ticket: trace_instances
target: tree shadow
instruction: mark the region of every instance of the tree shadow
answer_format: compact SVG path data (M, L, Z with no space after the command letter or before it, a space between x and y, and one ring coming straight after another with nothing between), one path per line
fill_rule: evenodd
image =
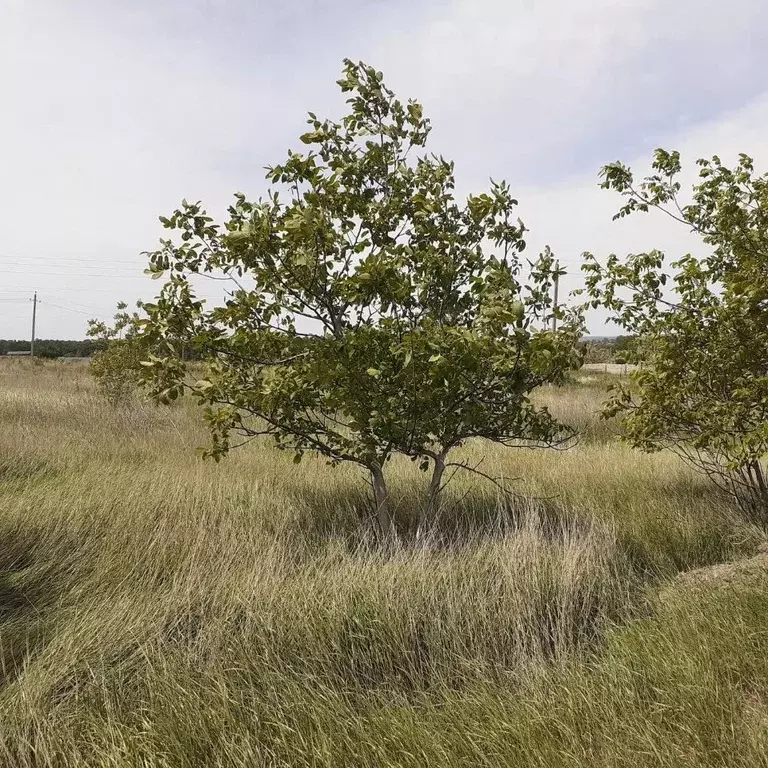
M56 600L52 567L47 564L37 564L35 557L35 543L37 539L37 532L30 529L22 532L16 530L0 532L0 689L16 680L30 660L40 653L50 638L49 612L45 609Z
M461 493L446 489L438 515L427 531L418 531L419 512L424 501L424 490L419 484L406 482L391 484L390 496L399 542L406 545L414 543L435 549L454 548L476 543L480 540L502 538L519 532L534 521L539 535L551 540L562 540L566 533L572 534L582 527L586 530L590 523L573 512L557 499L543 499L519 495L504 495L480 487ZM292 533L303 540L317 544L331 540L344 542L349 551L380 547L372 497L362 483L356 486L331 484L311 487L297 486L293 489L297 512Z
M26 457L22 460L10 459L0 459L0 483L24 483L56 476L58 471L47 462L37 457Z

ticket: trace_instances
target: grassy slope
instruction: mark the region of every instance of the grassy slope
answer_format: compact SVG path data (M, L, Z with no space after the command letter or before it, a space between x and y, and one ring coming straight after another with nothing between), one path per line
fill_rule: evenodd
M595 384L542 395L554 409L582 426L589 438L567 453L513 452L477 445L465 449L491 473L516 478L521 494L540 499L502 512L494 493L467 478L457 479L444 525L449 530L481 523L495 535L472 538L462 549L381 554L354 547L362 504L359 476L312 460L299 465L265 445L249 446L219 465L199 462L193 448L206 442L192 408L110 410L99 401L84 367L0 360L0 762L9 766L398 765L618 765L699 766L763 765L768 731L768 590L760 577L700 587L669 582L677 572L753 552L757 534L724 520L725 501L670 456L642 456L620 447L593 414L601 393ZM420 479L407 462L390 469L402 515L412 508Z

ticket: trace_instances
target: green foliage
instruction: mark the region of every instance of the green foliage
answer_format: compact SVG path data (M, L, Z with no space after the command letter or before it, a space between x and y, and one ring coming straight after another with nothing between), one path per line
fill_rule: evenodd
M623 261L612 254L603 267L590 254L586 255L587 290L594 306L601 304L613 311L616 323L639 336L635 352L645 365L635 376L635 389L618 388L608 405L607 414L621 416L628 440L645 451L669 447L706 472L736 497L746 514L768 525L768 492L762 462L768 451L768 183L768 175L756 175L751 158L742 154L736 168L726 168L717 157L698 161L700 181L693 186L691 202L684 204L679 200L680 155L657 150L653 168L657 172L637 185L630 170L618 162L603 169L603 187L617 191L627 200L616 217L657 207L699 235L711 251L703 259L685 254L666 271L661 251L630 255Z
M150 352L147 339L139 334L139 324L140 317L138 312L128 313L125 302L119 302L114 319L114 323L111 327L102 321L89 320L88 335L100 341L103 348L94 355L90 369L97 381L101 392L114 407L131 401L141 384L142 361L146 360ZM141 304L137 303L137 308L141 309Z
M191 388L206 408L216 458L229 451L232 431L248 437L267 433L299 460L306 451L320 452L330 463L353 462L371 472L380 525L391 532L382 467L395 452L405 454L433 473L426 515L432 515L450 450L477 436L509 445L546 445L562 441L569 435L544 408L534 408L527 395L539 385L556 380L577 361L579 318L560 311L560 332L540 331L552 313L550 294L556 265L549 249L530 265L527 285L523 286L524 225L513 215L517 203L505 182L493 182L489 191L459 202L454 198L454 164L432 154L413 159L411 153L424 147L431 127L417 102L400 103L374 68L346 61L340 88L349 95L350 112L340 123L309 116L310 129L300 140L311 148L306 154L289 152L286 162L268 169L267 179L281 187L255 203L238 194L224 226L215 224L199 204L186 202L162 223L180 235L179 241L166 240L150 258L153 272L170 276L155 304L148 305L147 337L174 345L179 339L208 354L208 376ZM230 277L235 285L225 305L208 310L195 298L188 275L216 271ZM176 398L184 388L184 367L172 356L155 356L149 369L159 398Z

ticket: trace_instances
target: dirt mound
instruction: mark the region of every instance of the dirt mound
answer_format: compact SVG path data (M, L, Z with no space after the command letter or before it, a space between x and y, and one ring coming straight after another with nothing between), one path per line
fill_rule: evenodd
M752 584L765 581L768 585L768 542L764 542L758 548L758 553L752 557L732 562L700 568L680 574L670 586L681 587L725 587L743 584Z

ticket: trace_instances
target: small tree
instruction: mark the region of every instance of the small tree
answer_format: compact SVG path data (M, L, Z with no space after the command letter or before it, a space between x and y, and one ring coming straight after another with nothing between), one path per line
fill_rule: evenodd
M268 169L267 178L283 188L254 203L239 193L223 227L215 224L198 203L184 203L163 225L180 233L180 241L166 240L150 257L153 271L171 274L155 304L144 305L150 316L146 333L154 342L181 339L208 358L208 375L190 388L204 405L214 441L209 454L218 457L231 449L230 435L270 435L299 462L306 451L318 452L333 464L352 461L369 472L380 531L386 538L395 532L383 467L394 453L405 454L433 473L420 518L421 530L434 520L450 451L467 439L479 437L510 445L551 445L569 436L544 408L535 408L527 397L538 385L558 379L574 362L579 318L560 311L561 331L534 330L535 321L545 327L552 311L550 297L555 262L548 251L532 265L525 289L520 282L524 227L514 216L515 201L505 183L493 183L488 193L469 197L464 205L455 201L453 164L435 155L412 159L413 150L424 146L431 127L417 102L400 103L373 68L346 61L340 89L349 94L350 112L340 123L309 116L310 129L300 140L312 148L306 155L290 152L285 163ZM184 388L184 367L176 357L156 355L147 368L160 398L176 398ZM195 297L188 275L217 271L232 279L234 287L223 306L208 309Z
M752 159L742 154L736 168L726 168L718 158L698 161L700 181L693 186L692 200L686 205L679 198L681 186L677 178L681 170L679 153L656 150L653 175L637 184L631 171L619 162L603 168L603 187L616 190L627 200L616 217L657 208L697 233L711 250L703 259L687 255L672 264L671 276L664 268L664 255L658 251L631 255L623 262L613 255L603 267L588 253L586 262L587 288L594 305L601 304L613 310L615 322L638 336L634 352L645 364L634 376L635 388L619 388L607 405L607 415L620 414L628 441L647 452L669 447L726 489L751 519L768 526L768 487L762 462L768 452L768 176L755 175Z
M96 352L91 363L91 372L96 379L103 395L114 406L125 404L134 394L142 382L142 363L149 355L149 349L145 337L140 334L139 327L140 316L138 312L127 312L127 303L119 302L112 326L101 320L89 320L87 335L101 343L101 349ZM136 307L141 310L141 302Z

